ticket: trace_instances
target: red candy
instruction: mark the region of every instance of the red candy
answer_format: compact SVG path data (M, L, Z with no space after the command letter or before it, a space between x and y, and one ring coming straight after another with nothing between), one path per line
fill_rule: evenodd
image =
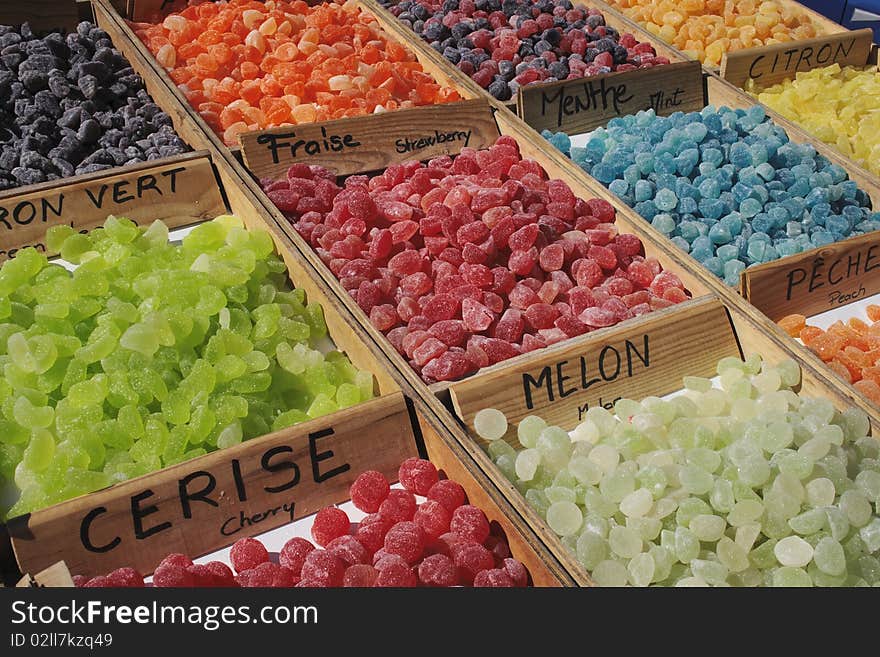
M348 535L344 535L336 538L329 542L326 547L327 551L338 557L349 566L357 564L365 564L370 562L370 552L354 536Z
M490 527L487 519L482 510L477 507L470 505L462 505L453 512L450 525L450 529L461 536L476 543L482 544L488 537L490 533Z
M129 567L121 567L108 574L107 578L112 582L111 586L118 587L135 588L144 586L144 577L136 569Z
M486 366L688 299L680 278L662 270L658 261L644 257L641 241L634 235L618 234L613 206L601 199L578 199L563 180L549 180L537 162L520 158L517 142L505 135L487 150L462 149L456 157L441 156L424 164L412 161L390 166L377 176L349 176L342 188L332 182L333 173L319 168L297 167L284 181L260 181L297 230L311 244L374 324L428 383L462 378ZM495 63L489 60L477 72L492 80ZM291 211L293 194L300 197Z
M455 550L452 556L454 563L458 568L459 578L464 583L473 583L475 576L481 571L493 568L495 564L493 556L485 547L476 543L468 543Z
M419 506L414 517L414 522L420 526L428 538L432 540L449 531L451 516L450 512L439 502L432 500L428 500Z
M373 586L380 587L411 588L417 586L418 580L415 574L408 565L397 563L393 563L378 571L378 575Z
M515 587L514 583L512 579L505 569L491 569L482 571L477 574L474 579L474 587Z
M344 574L343 581L343 587L349 587L368 588L374 586L379 573L373 566L365 564L356 564L347 568Z
M429 490L427 494L427 499L438 501L451 513L458 507L466 502L466 495L464 489L456 481L445 479L436 482Z
M376 513L382 503L388 495L390 488L387 480L383 474L377 471L367 471L358 476L351 486L349 492L352 501L356 508L366 513Z
M196 583L194 576L186 569L189 568L171 564L159 566L153 573L153 585L156 587L193 587ZM92 579L86 586L100 586L94 584ZM102 586L114 586L107 577L108 583Z
M318 512L315 518L311 531L312 536L317 544L321 546L326 546L335 538L348 534L350 529L350 521L346 513L342 510L336 507L328 507Z
M179 553L171 553L164 558L157 567L172 565L186 568L193 565L193 561L186 555Z
M415 563L423 554L426 542L425 532L419 524L409 521L403 521L394 525L385 536L384 549L386 553L399 556L411 564Z
M379 514L389 519L394 523L413 519L416 509L416 500L412 493L406 490L392 489L389 493L385 501L380 505Z
M285 543L279 554L279 561L280 565L285 566L298 575L301 573L302 567L307 555L315 549L314 545L306 539L299 537L294 537Z
M439 476L436 467L430 462L416 457L412 457L404 461L401 465L398 471L399 480L406 490L414 494L423 496L427 495L432 486L438 482Z
M384 544L385 537L388 531L394 523L392 520L387 517L377 513L367 516L362 520L355 533L355 538L368 550L374 553L381 549Z
M214 586L223 587L233 587L237 586L233 572L225 563L217 561L211 561L204 566L214 576Z
M307 555L302 568L301 575L302 579L318 583L324 586L336 587L341 586L346 566L345 562L337 556L325 550L315 549Z
M458 582L458 570L452 559L446 555L437 553L429 556L424 559L418 567L418 577L421 583L428 586L441 587L448 587L455 586Z
M260 564L269 561L269 557L268 552L261 542L253 538L244 538L237 541L233 546L230 552L230 560L233 566L238 573L255 568Z

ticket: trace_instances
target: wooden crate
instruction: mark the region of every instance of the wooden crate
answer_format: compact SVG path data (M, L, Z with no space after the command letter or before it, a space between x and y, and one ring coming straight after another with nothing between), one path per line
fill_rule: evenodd
M136 69L156 87L163 87L164 91L156 91L168 101L173 97L177 99L177 111L186 126L181 128L200 148L214 147L231 153L240 158L240 146L227 146L220 137L208 126L171 79L166 70L160 66L146 46L134 33L126 19L130 18L143 20L156 15L162 16L186 6L186 0L174 0L167 2L160 0L130 0L126 12L121 12L107 0L92 0L99 23L104 30L125 40L125 54L132 61L137 61ZM430 74L442 85L455 89L465 99L481 97L482 93L479 87L457 69L447 67L439 54L420 43L413 44L403 38L397 31L389 30L387 20L375 15L380 26L390 39L402 43L420 62L424 71ZM357 4L368 14L373 14L372 6L365 0L357 0Z
M21 571L36 575L23 577L18 586L69 586L64 569L56 565L63 561L69 574L96 576L123 565L130 565L149 575L167 553L181 552L193 557L205 555L239 539L277 528L349 499L349 487L363 470L378 470L395 483L399 464L408 457L423 456L434 462L443 476L459 481L471 502L485 511L496 533L505 536L513 556L525 565L535 586L573 586L574 581L524 520L468 457L435 415L419 402L412 404L397 392L339 413L280 431L69 502L32 516L26 526L21 518L10 522L8 528ZM382 440L367 440L364 432L375 432Z
M419 49L425 52L425 56L434 60L437 67L447 70L462 86L471 89L474 95L468 97L483 97L491 100L513 112L517 112L521 94L508 101L497 101L484 89L477 84L434 49L411 29L401 22L387 9L376 0L360 0L387 31L392 32L414 50ZM651 43L658 56L665 56L672 62L680 62L691 61L688 57L678 50L652 35L636 23L628 19L603 2L575 0L575 7L584 6L601 10L605 18L606 25L614 28L623 33L631 33L638 41Z
M848 29L809 7L803 5L795 0L777 0L780 4L798 8L809 17L811 22L815 27L819 35L835 34L848 31ZM608 3L612 10L628 20L637 24L644 29L642 24L628 17L623 8L619 8L612 0ZM714 66L704 65L705 70L717 73L719 67ZM598 0L596 4L603 5L607 3ZM789 45L796 42L788 42ZM652 37L659 40L659 37Z
M485 450L487 443L471 432L471 439L466 444L469 453L507 497L511 504L519 510L542 540L565 567L580 587L594 585L589 573L568 549L535 510L530 507L523 496L492 461ZM715 343L718 348L727 348L726 356L740 357L758 354L767 362L774 364L797 355L786 340L767 331L764 321L757 321L736 305L727 305L728 325L735 333L738 346L720 342ZM837 409L843 410L852 406L851 400L812 367L812 363L802 363L802 382L797 389L805 395L829 399ZM880 415L870 416L872 436L880 438ZM515 433L515 426L511 426L505 438L520 449ZM681 389L679 371L668 370L668 376L677 382L677 389ZM668 393L667 388L662 388L653 393L659 396ZM626 395L627 399L640 399L640 395ZM711 337L706 340L717 340Z
M156 201L152 206L141 206L156 214L146 214L142 218L163 218L171 225L183 225L187 220L181 209L191 208L199 220L222 212L223 202L215 184L210 154L204 151L195 151L127 166L118 166L111 169L0 191L0 261L12 256L17 249L30 245L46 249L36 238L44 226L64 221L69 222L68 216L75 216L83 229L102 223L108 214L131 215L132 203L142 198ZM17 25L27 21L36 31L61 30L74 31L80 20L95 21L91 3L80 0L35 0L27 5L4 3L0 10L0 24ZM125 54L125 50L111 32L115 47ZM154 98L155 102L165 111L161 98ZM191 144L182 134L178 133L184 140ZM130 216L134 221L142 217Z

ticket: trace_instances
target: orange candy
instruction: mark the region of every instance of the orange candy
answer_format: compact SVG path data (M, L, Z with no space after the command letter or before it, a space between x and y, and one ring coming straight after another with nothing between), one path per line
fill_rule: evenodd
M819 34L819 30L804 10L795 3L785 3L775 0L607 0L609 4L642 25L645 29L707 65L719 65L725 52L814 37Z
M821 358L839 376L850 383L866 397L880 405L880 305L868 305L867 310L868 322L858 318L850 318L845 322L837 321L826 330L813 326L807 325L803 315L790 315L779 320L779 326L794 337L799 337L804 344Z
M238 135L244 131L374 113L379 111L455 101L461 98L455 90L440 85L402 45L389 39L372 16L361 11L353 3L309 5L302 0L229 0L225 2L189 1L191 6L151 23L131 23L134 30L209 125L230 145L237 145Z

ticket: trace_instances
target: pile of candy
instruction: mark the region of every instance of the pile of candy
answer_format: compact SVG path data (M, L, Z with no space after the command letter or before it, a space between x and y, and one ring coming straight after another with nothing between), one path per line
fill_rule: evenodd
M866 310L870 324L856 317L851 318L845 323L837 321L826 330L813 326L807 325L805 316L797 314L784 317L778 324L792 336L798 338L834 370L837 374L850 383L866 397L875 403L880 404L880 305L869 305Z
M650 43L638 41L632 34L620 32L605 25L605 19L598 9L574 6L570 0L542 0L520 2L506 0L379 0L392 12L453 64L499 100L508 100L524 85L585 77L616 71L625 71L670 63L666 57L658 56Z
M424 164L414 161L391 166L379 176L349 176L341 189L330 171L319 172L299 163L291 167L284 181L261 180L268 195L315 250L374 323L427 382L458 379L489 365L689 298L676 274L662 270L658 260L644 257L641 241L634 235L617 233L613 206L601 199L579 200L563 180L548 180L538 162L521 158L516 141L505 135L487 150L463 149L455 159L443 155Z
M870 200L843 168L818 155L812 145L792 143L784 130L772 122L758 104L746 110L708 106L699 112L659 117L651 110L610 120L607 127L592 132L584 148L572 147L568 134L544 132L545 137L679 246L732 286L739 283L740 272L747 267L805 251L880 228L880 213L870 212Z
M373 17L361 11L353 1L308 6L304 1L269 0L264 3L241 0L214 2L190 1L190 6L178 13L169 14L160 24L135 23L131 26L205 120L230 145L236 144L239 133L287 124L300 124L461 99L455 90L440 86L422 67L412 54L381 31Z
M685 393L670 399L618 400L611 412L600 406L590 407L583 422L570 433L535 416L524 417L517 429L520 451L501 439L491 443L488 452L600 586L852 586L880 584L880 441L868 435L869 418L853 408L839 413L827 399L803 397L790 389L800 382L799 366L789 359L773 368L754 356L745 362L730 357L719 362L720 389L704 378L684 377Z
M235 573L221 561L195 565L185 554L169 554L153 573L153 585L159 587L417 587L475 586L480 587L525 587L530 579L525 566L511 556L506 540L491 533L489 521L482 510L466 503L466 492L455 480L440 479L436 467L428 461L412 457L401 464L398 477L404 489L391 489L383 474L374 470L362 473L351 486L350 495L355 506L368 515L355 526L342 509L327 506L315 516L311 534L320 549L306 539L294 537L285 544L275 562L261 541L248 537L235 542L229 554ZM144 577L127 566L91 579L75 575L76 586L93 587L144 587Z
M145 229L111 215L103 226L84 235L65 225L50 228L46 246L78 266L72 273L32 248L23 249L0 270L0 476L22 492L5 517L13 517L357 403L373 395L372 375L357 371L342 353L315 350L327 331L320 305L305 305L305 294L291 288L269 233L245 230L240 220L227 215L198 226L177 245L169 244L167 227L158 220Z
M849 66L842 68L836 63L831 66L797 73L796 78L767 88L760 88L750 80L746 90L754 95L759 101L800 125L817 137L876 174L880 174L880 110L880 84L877 67L859 68Z
M145 90L143 82L120 52L114 48L107 33L89 22L82 22L70 35L54 32L41 37L35 36L27 24L19 26L0 26L0 184L0 190L147 161L184 152L188 148L174 133L171 119L152 100Z
M800 40L817 36L820 32L809 16L798 3L771 0L608 0L609 4L620 10L628 17L638 22L646 29L689 55L708 65L720 66L722 55L726 52L776 43Z

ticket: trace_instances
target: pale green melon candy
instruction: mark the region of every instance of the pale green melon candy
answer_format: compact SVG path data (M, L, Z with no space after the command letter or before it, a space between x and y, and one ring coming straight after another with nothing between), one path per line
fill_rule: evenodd
M719 382L722 389L728 392L730 391L732 385L738 381L742 381L745 375L742 369L731 368L724 371L719 377ZM700 392L705 392L712 388L711 384Z
M843 492L838 501L838 507L846 516L851 526L856 527L861 527L867 524L871 520L872 514L871 504L860 490L854 488Z
M711 473L696 465L688 465L681 467L679 473L679 480L682 488L690 494L699 496L707 493L712 489L714 482L713 477Z
M591 570L595 568L609 556L609 549L608 542L601 536L588 530L584 530L577 539L575 551L578 560L587 570Z
M543 430L547 428L547 423L541 418L536 415L527 415L518 424L516 430L516 434L519 439L519 444L527 448L534 448L538 443L538 438Z
M823 509L813 508L789 519L788 524L796 533L802 536L806 536L818 532L825 526L826 520L826 515Z
M760 395L765 395L779 390L781 385L781 379L780 374L776 371L771 369L753 376L751 380L752 385L755 387Z
M835 497L835 488L834 484L830 479L823 477L819 477L808 482L805 487L807 496L807 502L813 507L825 507L833 504Z
M700 541L713 542L718 541L723 534L726 527L726 523L723 517L710 514L699 514L692 518L689 524L689 528Z
M514 457L516 456L516 452L511 445L504 440L492 441L487 447L487 451L489 455L493 460L502 454L506 454Z
M659 498L663 495L668 483L668 479L665 471L660 467L652 465L647 465L639 470L637 476L637 480L642 488L649 490L655 499Z
M536 449L527 449L518 453L516 457L515 471L518 478L524 481L528 481L534 478L537 469L542 457L540 452Z
M772 586L777 587L812 587L813 583L808 573L801 568L783 566L773 572L772 581Z
M516 479L515 466L515 456L508 454L502 454L495 459L495 464L507 478L512 480Z
M569 472L576 478L579 483L590 486L598 484L601 480L602 476L602 471L600 467L586 456L580 456L576 455L571 458L568 465Z
M485 440L496 440L502 438L507 431L508 425L506 416L499 410L492 408L479 410L475 415L474 420L474 427L478 435Z
M880 582L880 561L879 559L866 555L859 558L858 565L863 578L870 585L874 585Z
M601 562L594 568L591 574L593 580L597 586L604 587L623 587L627 585L628 579L628 572L625 566L621 562L609 559Z
M688 497L679 502L675 517L675 521L681 526L688 527L695 516L703 514L711 514L711 508L706 502L699 498L695 497Z
M747 553L753 548L761 533L761 526L757 523L750 523L746 525L741 525L736 528L736 533L733 541Z
M782 385L791 388L796 386L800 383L801 375L801 369L797 362L792 359L785 359L776 364L776 371L780 377Z
M624 558L632 558L642 551L643 540L638 532L626 527L619 526L610 528L608 541L612 552L618 556Z
M660 520L654 518L644 517L635 518L631 517L627 517L625 526L630 529L637 531L644 541L649 542L653 541L659 536L662 529L662 524Z
M572 502L566 501L551 502L546 513L546 520L551 529L560 536L568 536L576 534L581 527L583 520L583 516L582 512L578 506Z
M620 500L619 507L621 512L629 518L641 518L649 513L653 505L653 496L650 491L644 488L639 488L626 495Z
M789 536L779 540L774 547L774 553L778 562L782 565L797 568L803 568L812 560L814 552L813 548L809 543L799 536Z
M641 412L641 406L639 402L630 399L622 398L615 402L614 407L614 414L619 418L628 418Z
M598 513L594 511L587 511L584 515L583 531L590 531L606 539L611 528L609 520Z
M528 489L524 495L529 505L537 511L542 517L546 517L546 513L550 505L551 504L542 490L531 488L533 489Z
M797 452L791 452L779 458L777 465L778 469L782 473L791 475L800 480L804 480L811 476L815 468L815 461L807 455Z
M719 562L730 572L735 573L743 571L749 568L748 551L733 540L726 536L722 536L717 543L716 550Z
M872 521L864 525L859 531L859 536L864 544L866 550L870 553L875 553L880 551L880 518L874 517Z
M816 436L805 443L798 448L798 454L805 457L814 462L819 460L828 454L831 444L825 437Z
M700 541L690 529L680 525L674 530L675 548L676 559L681 562L687 564L698 557L700 549Z
M612 502L619 504L626 496L635 490L635 479L632 475L625 471L619 469L609 474L606 474L602 479L599 485L599 489L603 496Z
M709 497L710 504L715 511L722 513L729 513L735 506L735 498L731 482L719 478L714 481L712 490Z
M866 414L859 409L852 407L843 411L840 415L840 419L842 422L848 439L859 441L870 433L870 423ZM876 454L878 440L874 439L873 442Z
M712 389L702 394L697 404L700 416L707 417L718 416L725 412L729 405L727 396L723 391L715 389Z
M706 448L698 447L690 449L686 453L686 460L689 465L697 466L709 473L713 473L721 466L721 456L716 451Z
M668 517L678 509L678 500L671 497L664 497L655 501L654 505L649 515L651 517L662 521Z
M683 577L679 579L675 582L675 587L707 587L710 585L701 578L696 576L689 576L687 577Z
M629 561L627 568L630 584L637 587L646 587L653 581L655 572L655 565L653 557L650 553L641 553Z
M750 561L755 567L765 571L773 567L778 564L774 550L777 543L775 539L770 538L759 545L750 551L749 556Z
M762 533L771 538L780 539L791 535L794 532L788 523L788 521L791 516L782 514L778 512L769 510L769 507L762 520Z
M728 574L728 568L719 562L700 559L692 559L689 564L694 576L700 578L708 584L714 586L725 585Z
M560 486L551 486L543 490L551 504L558 502L563 502L575 503L577 497L573 489Z
M807 571L814 585L818 587L842 587L846 585L847 577L845 573L841 575L830 575L820 570L814 561L807 567Z
M751 488L755 488L764 485L768 480L773 472L767 460L760 456L757 456L744 460L737 468L738 481Z
M598 442L601 436L598 426L591 420L587 419L576 426L571 433L571 440L575 442L591 444Z
M865 470L856 474L855 483L858 488L870 502L876 503L880 502L880 472L869 470Z
M818 569L826 575L837 576L846 574L846 559L843 548L838 541L830 537L824 537L815 545L813 556L813 560Z
M605 443L601 443L594 448L590 453L588 458L599 466L606 475L612 473L616 468L620 460L620 453L612 446Z

